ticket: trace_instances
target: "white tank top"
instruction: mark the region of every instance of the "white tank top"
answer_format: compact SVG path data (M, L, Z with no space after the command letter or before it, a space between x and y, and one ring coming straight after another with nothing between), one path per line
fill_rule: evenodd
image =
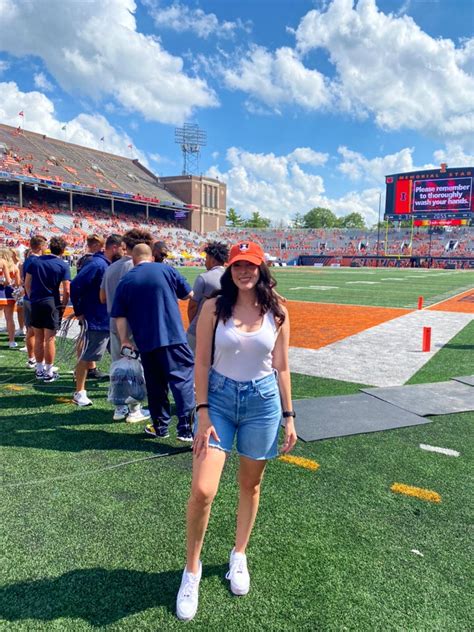
M273 314L269 311L264 315L261 328L252 332L244 332L235 327L232 317L225 324L220 320L217 327L215 337L215 347L213 368L220 374L237 381L247 381L262 378L272 373L272 354L278 333Z

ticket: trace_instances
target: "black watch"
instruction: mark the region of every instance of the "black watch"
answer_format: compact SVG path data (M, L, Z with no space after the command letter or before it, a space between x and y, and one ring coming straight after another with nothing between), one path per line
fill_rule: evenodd
M290 411L283 411L282 416L284 417L282 418L287 418L291 417L295 418L296 416L296 414L294 410Z

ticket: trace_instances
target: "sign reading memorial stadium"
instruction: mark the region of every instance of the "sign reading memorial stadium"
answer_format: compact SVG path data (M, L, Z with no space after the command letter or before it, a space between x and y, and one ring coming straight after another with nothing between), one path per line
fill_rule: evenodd
M474 194L473 190L474 168L470 167L456 168L448 168L444 164L438 169L421 171L390 175L386 176L386 195L385 218L389 220L396 221L411 219L418 220L429 220L437 224L467 224L474 219Z

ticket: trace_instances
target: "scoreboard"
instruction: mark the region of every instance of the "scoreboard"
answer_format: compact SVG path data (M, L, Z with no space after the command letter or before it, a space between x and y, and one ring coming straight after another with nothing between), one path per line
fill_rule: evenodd
M447 168L445 164L438 169L411 172L386 176L386 194L385 219L393 221L414 220L416 225L458 225L467 224L474 219L474 168L470 167L456 168Z

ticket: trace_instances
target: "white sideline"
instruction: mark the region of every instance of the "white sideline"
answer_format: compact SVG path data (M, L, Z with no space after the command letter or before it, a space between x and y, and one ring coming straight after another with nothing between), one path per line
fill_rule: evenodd
M422 450L443 454L449 456L459 457L461 455L458 451L446 448L438 447L425 444L419 444L419 446Z
M428 361L462 329L474 318L474 314L470 314L424 310L417 310L373 327L354 335L316 350L292 347L289 352L290 368L292 372L382 387L403 385ZM422 332L424 326L432 327L432 343L430 352L421 352Z

